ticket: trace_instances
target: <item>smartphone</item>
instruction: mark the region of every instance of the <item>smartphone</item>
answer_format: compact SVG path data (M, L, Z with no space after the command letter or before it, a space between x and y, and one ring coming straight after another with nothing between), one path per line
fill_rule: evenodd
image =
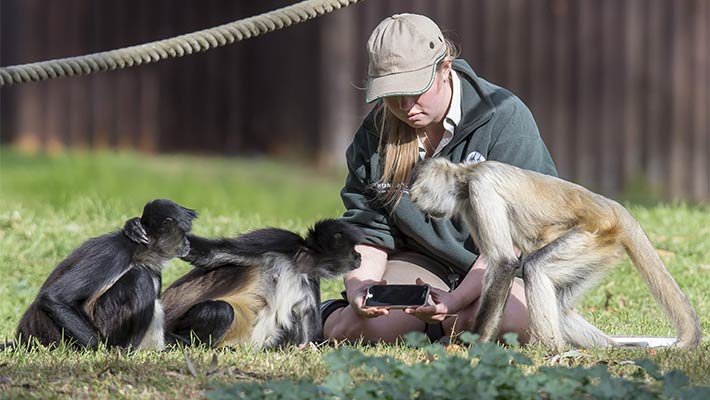
M368 290L365 299L364 307L376 307L394 309L401 309L413 307L417 307L425 305L429 294L429 285L373 285Z

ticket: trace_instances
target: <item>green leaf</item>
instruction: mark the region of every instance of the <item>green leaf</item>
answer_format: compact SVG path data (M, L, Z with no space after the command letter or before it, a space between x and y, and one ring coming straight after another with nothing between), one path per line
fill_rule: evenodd
M633 361L636 365L642 369L650 376L657 380L662 379L662 375L657 364L651 360L647 359L638 359Z

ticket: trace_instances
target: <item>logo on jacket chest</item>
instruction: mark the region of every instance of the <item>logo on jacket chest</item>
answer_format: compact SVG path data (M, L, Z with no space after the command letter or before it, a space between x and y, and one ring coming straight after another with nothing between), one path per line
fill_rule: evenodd
M486 161L486 158L480 153L476 151L472 151L472 152L468 154L465 158L463 162L465 164L474 164Z
M373 185L375 190L378 194L382 194L388 192L392 186L392 183L387 182L389 183L376 183ZM401 184L397 184L396 190L401 192L405 194L409 194L409 186L403 183L399 183Z

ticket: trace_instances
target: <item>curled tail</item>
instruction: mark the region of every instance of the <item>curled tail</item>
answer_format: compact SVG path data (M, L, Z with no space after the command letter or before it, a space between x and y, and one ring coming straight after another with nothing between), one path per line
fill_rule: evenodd
M621 241L634 265L648 286L653 296L674 324L677 331L677 345L683 347L697 347L702 341L702 332L700 322L697 314L690 302L666 268L660 257L640 225L630 213L624 208L620 206L620 222L623 228Z

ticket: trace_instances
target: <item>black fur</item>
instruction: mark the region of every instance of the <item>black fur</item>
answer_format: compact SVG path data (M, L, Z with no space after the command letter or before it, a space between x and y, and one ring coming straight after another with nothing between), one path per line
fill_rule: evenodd
M184 237L197 213L168 200L159 199L146 203L142 217L129 220L125 225L140 224L145 234L141 239L127 231L114 232L88 240L75 250L52 271L40 290L36 299L22 317L18 326L17 335L19 341L30 343L34 340L44 345L56 345L63 339L77 346L95 349L101 341L110 346L138 347L153 320L155 304L160 288L160 272L164 262L173 257L184 255L189 248Z
M190 235L191 250L183 259L197 267L179 279L164 291L163 296L166 312L167 336L183 342L189 342L189 338L199 338L203 343L208 336L214 345L251 344L257 347L278 347L290 344L299 344L322 339L322 324L319 311L321 278L338 276L359 266L360 257L353 247L363 239L359 229L341 220L327 219L318 222L309 230L305 239L289 231L271 228L257 230L234 238L208 239ZM249 326L236 327L246 331L246 335L223 337L226 325L234 329L239 320ZM234 315L225 315L223 307L228 303L219 299L245 298L232 308ZM268 332L254 332L255 327L267 326ZM215 327L211 331L204 327ZM224 320L218 321L220 314Z

